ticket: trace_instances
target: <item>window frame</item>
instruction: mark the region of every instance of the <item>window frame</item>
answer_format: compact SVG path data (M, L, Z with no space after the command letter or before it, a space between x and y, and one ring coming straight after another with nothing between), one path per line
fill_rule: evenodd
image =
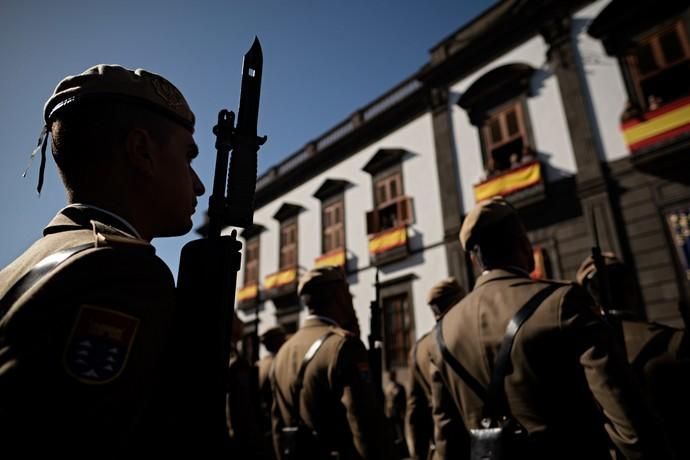
M321 206L321 237L322 254L326 254L330 252L346 248L345 205L344 194L339 194L322 201ZM340 222L331 225L327 225L327 216L333 208L340 207ZM327 242L327 237L330 237L334 234L339 234L340 245L333 245L332 240L330 246L326 244Z
M682 18L676 18L647 30L633 39L633 46L621 57L619 61L625 70L623 74L627 76L629 95L634 105L640 108L643 113L653 110L644 94L643 82L659 75L671 68L685 61L690 62L690 34L688 24ZM684 57L671 63L667 62L664 53L661 48L661 37L666 33L672 30L676 31ZM645 75L641 74L638 58L638 51L643 45L651 44L653 60L657 66L663 61L665 66ZM660 107L674 101L670 100L661 102Z
M280 222L279 233L279 270L281 271L287 269L296 267L298 264L298 247L299 240L297 215L286 219ZM291 230L294 226L294 242L288 244L284 244L284 235L287 230ZM293 259L292 263L285 260L287 249L292 249Z
M414 300L412 288L412 280L417 278L413 273L396 279L385 282L380 288L382 318L383 360L384 366L386 370L407 370L409 354L416 341L416 333ZM394 363L390 352L389 343L389 336L387 308L387 300L405 297L407 304L406 306L407 310L408 323L407 338L403 340L404 344L402 350Z
M260 272L259 273L260 265L260 236L257 235L245 241L245 262L243 278L245 287L253 284L259 284L260 276L259 278ZM255 272L255 276L253 279L248 275L253 272ZM255 256L252 260L249 255L255 252Z
M534 145L527 104L526 103L526 97L522 96L506 101L487 111L483 120L478 128L484 166L487 173L487 179L492 176L509 171L511 168L497 170L495 167L490 168L490 164L495 163L493 156L493 152L498 149L518 140L522 139L523 146L520 155L519 161L523 160L525 153L531 153L535 160L537 156L533 154L534 150ZM508 129L507 114L512 111L515 111L518 128L517 135L510 136ZM502 137L500 141L496 142L492 141L491 126L491 121L498 118Z

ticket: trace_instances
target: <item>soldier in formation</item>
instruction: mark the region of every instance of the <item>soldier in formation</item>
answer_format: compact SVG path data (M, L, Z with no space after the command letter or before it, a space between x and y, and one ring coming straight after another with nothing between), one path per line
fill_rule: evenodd
M418 460L432 459L434 454L434 428L432 414L431 396L430 353L430 348L436 346L433 334L429 331L423 335L415 344L410 353L409 364L411 376L408 388L405 423L405 431L411 458ZM431 309L437 322L444 315L446 311L459 302L464 297L465 291L453 277L442 280L434 285L427 295L427 303Z

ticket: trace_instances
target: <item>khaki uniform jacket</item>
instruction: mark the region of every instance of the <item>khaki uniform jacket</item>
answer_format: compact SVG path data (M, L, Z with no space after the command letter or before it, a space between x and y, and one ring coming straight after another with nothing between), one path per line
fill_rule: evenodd
M593 301L579 286L563 283L561 288L552 293L523 325L516 335L511 355L512 370L505 379L505 389L511 413L541 448L550 453L550 458L569 459L609 459L606 434L627 458L666 458L663 453L664 444L653 446L650 440L649 415L643 404L631 371L609 328L595 312ZM488 387L491 372L509 320L534 295L552 282L531 280L525 275L497 269L484 274L479 278L473 291L447 313L442 320L443 335L449 350L458 360L483 386ZM463 431L481 427L483 403L444 361L438 346L432 348L432 402L436 427L436 445L438 458L465 458L469 451Z
M411 351L409 361L409 367L411 371L410 385L408 389L405 422L405 431L411 458L420 460L430 458L433 454L433 421L431 411L431 386L430 363L430 348L435 346L435 341L432 333L427 333L421 337Z
M629 361L638 377L643 384L643 388L651 403L652 408L660 419L678 459L690 458L690 446L687 441L687 415L690 411L690 359L688 338L686 331L659 324L635 320L623 320L621 324Z
M384 459L383 410L375 398L369 374L366 350L360 340L349 332L334 326L317 317L309 317L294 335L281 347L274 360L274 371L272 377L274 388L274 398L272 416L274 442L278 458L282 458L282 453L280 436L282 428L291 424L290 408L297 404L293 399L291 388L297 377L300 366L309 347L330 330L334 332L323 344L305 370L299 406L299 415L308 427L316 430L322 443L330 449L339 452L341 459Z
M158 452L167 429L165 407L179 405L175 400L166 400L166 363L172 363L170 351L175 307L175 286L171 273L150 244L134 237L120 220L93 208L73 205L62 210L44 230L44 236L0 273L0 299L28 271L47 256L60 250L91 242L95 246L69 258L17 299L0 319L0 432L2 452L22 452L24 458L64 457L69 458L135 458L148 452Z

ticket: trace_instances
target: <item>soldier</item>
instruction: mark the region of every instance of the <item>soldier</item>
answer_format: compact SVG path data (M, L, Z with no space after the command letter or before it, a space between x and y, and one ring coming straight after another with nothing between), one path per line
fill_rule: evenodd
M411 457L420 460L433 458L434 447L433 440L433 421L431 411L431 377L429 367L429 357L430 347L436 346L433 335L430 330L418 340L411 351L409 360L411 372L410 384L408 389L405 425L406 436ZM430 307L437 321L443 316L448 309L460 301L465 296L465 290L451 277L443 280L434 285L427 295L427 303Z
M275 357L272 377L273 393L273 435L278 458L285 459L287 449L291 458L308 459L334 458L347 459L383 459L386 446L383 434L383 412L375 397L368 372L367 354L363 344L352 332L342 329L339 324L356 324L351 295L342 269L335 267L323 267L307 272L299 281L298 292L309 313L300 329L286 342Z
M472 292L446 313L438 325L453 362L444 358L440 346L431 349L432 397L438 458L464 458L469 452L467 430L482 429L485 400L469 388L487 387L508 324L519 309L539 292L551 292L519 329L514 341L501 391L505 396L507 414L527 433L527 440L520 445L526 450L513 449L510 453L516 458L609 459L609 440L628 458L668 458L662 439L654 437L649 415L635 386L631 371L608 326L597 313L593 300L581 287L573 284L529 279L533 266L532 249L525 230L513 207L500 197L479 204L465 218L460 233L460 243L482 271ZM461 365L469 376L460 377L457 364Z
M98 65L61 81L45 105L39 190L42 184L47 132L52 135L52 152L71 204L59 211L34 244L0 273L0 429L3 453L16 452L27 458L57 457L78 458L128 458L158 453L180 439L174 433L190 434L189 418L198 388L174 389L178 350L191 348L193 338L183 340L174 334L176 307L174 278L149 241L156 237L184 235L193 227L191 217L204 188L190 163L199 152L193 138L195 118L180 91L163 77L140 69L134 71L112 65ZM195 372L191 360L183 371Z
M275 458L274 451L272 447L271 414L271 409L273 400L272 393L271 384L269 376L275 356L286 340L286 333L282 326L276 326L268 329L260 336L260 341L264 346L268 353L256 363L258 374L258 380L260 415L259 423L263 441L262 444L262 449L266 458Z
M690 359L688 338L685 330L658 323L646 321L636 312L642 309L635 289L631 288L633 282L630 270L612 253L603 253L611 302L609 309L605 314L619 324L625 345L628 360L643 386L644 392L661 421L678 458L690 458L690 448L687 444L686 435L685 415L690 413L690 396L687 390L690 386ZM602 305L600 298L601 281L592 257L588 256L582 263L576 275L577 282L588 290L595 300Z

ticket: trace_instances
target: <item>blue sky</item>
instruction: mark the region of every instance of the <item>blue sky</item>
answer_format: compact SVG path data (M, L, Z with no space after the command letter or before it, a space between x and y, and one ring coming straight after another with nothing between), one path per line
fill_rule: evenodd
M180 88L198 117L195 138L202 154L193 164L209 191L214 159L212 127L220 109L237 110L242 57L257 34L264 48L264 70L258 133L269 136L259 155L259 172L280 161L419 69L427 61L429 48L492 5L494 0L333 0L169 1L123 0L115 2L76 0L53 1L1 0L0 9L0 213L3 217L0 244L0 268L6 265L32 243L55 213L67 203L51 158L46 169L46 181L40 199L35 190L39 161L35 162L25 179L21 177L42 126L42 106L63 76L76 74L97 63L119 64L160 73ZM183 237L153 240L159 254L176 274L179 251L185 242L198 237L193 232ZM201 197L194 225L200 225L209 194Z

